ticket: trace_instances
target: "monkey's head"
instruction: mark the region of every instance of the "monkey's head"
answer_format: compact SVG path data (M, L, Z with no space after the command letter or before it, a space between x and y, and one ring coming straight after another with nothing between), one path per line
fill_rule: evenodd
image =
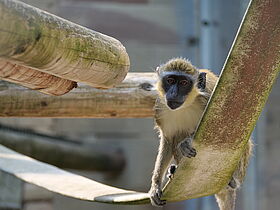
M168 61L168 62L157 67L156 71L159 77L157 85L157 89L161 98L171 110L174 110L192 104L196 97L201 94L201 90L205 88L206 82L206 73L199 73L199 70L194 66L187 60L182 58L175 58Z

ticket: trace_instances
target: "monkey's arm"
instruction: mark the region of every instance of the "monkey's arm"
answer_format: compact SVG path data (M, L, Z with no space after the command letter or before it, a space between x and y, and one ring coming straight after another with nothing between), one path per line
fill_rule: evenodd
M172 142L170 142L166 139L162 137L160 141L159 151L158 152L156 160L155 167L153 172L151 188L149 192L150 194L151 203L155 206L161 206L165 204L166 203L165 201L160 199L162 195L161 183L165 173L171 161L172 157Z

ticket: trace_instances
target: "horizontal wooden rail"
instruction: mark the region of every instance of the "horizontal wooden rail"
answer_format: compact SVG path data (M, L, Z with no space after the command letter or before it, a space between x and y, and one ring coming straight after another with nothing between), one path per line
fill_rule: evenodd
M36 8L15 0L0 0L0 12L1 16L0 23L0 58L11 61L20 66L22 65L28 67L65 79L78 82L82 82L97 88L109 88L121 82L127 73L130 65L129 58L124 47L118 40L78 25Z
M72 91L62 96L57 97L47 95L11 84L3 83L0 84L0 117L54 117L99 118L138 118L153 117L153 107L156 96L155 86L156 78L155 73L129 73L123 83L122 83L115 88L102 90L83 85L79 85L79 87Z

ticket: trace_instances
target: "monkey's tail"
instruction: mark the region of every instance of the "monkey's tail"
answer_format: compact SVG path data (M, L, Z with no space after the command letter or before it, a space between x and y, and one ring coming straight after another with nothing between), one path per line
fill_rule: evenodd
M236 189L233 189L229 187L227 187L225 188L216 194L215 195L217 202L219 206L220 210L234 210L235 208L236 193Z
M248 165L250 157L252 152L253 144L251 139L249 139L249 141L247 145L239 163L233 175L233 178L236 183L237 186L234 188L227 186L215 195L217 201L220 208L220 210L234 210L235 206L236 194L237 189L239 188L244 179Z

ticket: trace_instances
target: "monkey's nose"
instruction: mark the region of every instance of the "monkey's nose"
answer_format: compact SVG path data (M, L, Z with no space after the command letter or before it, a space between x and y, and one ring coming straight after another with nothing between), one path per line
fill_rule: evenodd
M183 104L181 102L175 101L168 101L167 104L169 108L173 110L178 108Z

